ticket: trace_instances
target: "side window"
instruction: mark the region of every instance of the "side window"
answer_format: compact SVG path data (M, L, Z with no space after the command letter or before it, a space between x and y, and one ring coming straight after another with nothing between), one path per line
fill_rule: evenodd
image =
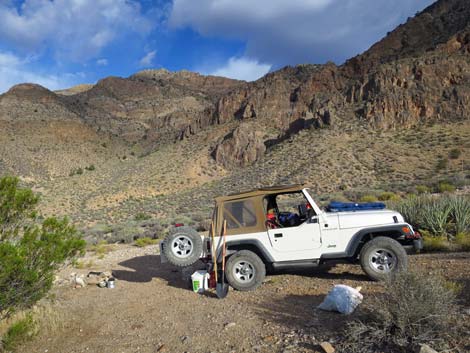
M244 227L251 227L256 225L256 218L254 205L251 200L245 200L243 201L228 202L224 204L224 217L227 221L227 228L230 229Z

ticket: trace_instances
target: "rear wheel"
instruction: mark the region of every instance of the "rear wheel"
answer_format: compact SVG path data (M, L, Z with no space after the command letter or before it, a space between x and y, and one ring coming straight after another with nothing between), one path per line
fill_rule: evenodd
M258 255L251 251L245 250L241 250L230 256L227 262L225 272L228 283L234 288L241 291L249 291L254 290L261 285L266 275L266 269L265 265Z
M163 245L163 252L169 263L176 266L183 267L190 266L198 261L203 251L203 243L201 237L197 231L189 227L178 227L173 229L165 239Z
M365 273L373 280L386 280L393 274L407 268L407 255L405 250L402 245L392 238L384 237L377 237L366 243L362 249L360 256L360 260L361 266Z

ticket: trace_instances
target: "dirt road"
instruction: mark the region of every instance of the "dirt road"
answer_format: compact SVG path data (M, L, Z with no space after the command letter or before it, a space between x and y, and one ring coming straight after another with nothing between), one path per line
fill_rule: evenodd
M365 299L372 293L380 291L380 284L369 281L357 265L339 265L325 273L310 271L277 274L268 276L266 283L254 292L239 292L231 290L226 300L217 299L214 294L198 295L189 290L181 272L166 264L162 265L156 247L138 248L123 246L99 260L95 258L93 269L112 270L117 278L116 289L102 289L92 285L81 289L73 289L68 285L57 288L54 310L63 321L62 326L53 336L40 335L32 342L20 349L25 352L104 352L320 352L317 343L327 340L335 344L338 334L349 317L317 310L317 306L334 284L346 284L352 286L362 286ZM464 287L462 300L470 307L470 253L416 255L411 257L411 267L419 267L429 272L442 271L447 278L460 282ZM75 269L65 269L60 275L66 277ZM88 270L78 270L84 274Z

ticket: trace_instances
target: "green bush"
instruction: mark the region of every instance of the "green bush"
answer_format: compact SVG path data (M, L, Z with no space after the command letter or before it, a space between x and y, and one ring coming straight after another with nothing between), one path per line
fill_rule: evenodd
M449 158L453 159L457 159L459 158L461 154L461 150L457 148L453 148L455 149L450 150L449 154Z
M437 188L439 193L444 193L448 192L450 193L455 191L455 186L448 182L443 181L445 182L441 182L438 184L438 188Z
M448 161L449 160L441 158L443 159L438 160L436 167L436 170L439 171L447 168L448 162Z
M416 192L419 194L426 194L430 192L430 188L428 186L424 185L419 185L417 186L416 187Z
M400 199L400 196L392 192L384 192L380 194L378 198L381 201L396 201Z
M430 252L435 252L448 251L450 247L449 245L450 245L447 238L442 236L424 236L423 239L423 247L425 251Z
M30 313L23 318L17 321L10 326L5 334L2 339L3 349L6 351L13 351L21 344L25 342L30 340L37 334L38 330L37 324L33 317L31 313Z
M150 245L154 245L158 243L159 241L159 239L153 239L149 237L141 237L143 238L139 238L133 243L138 247L145 247Z
M135 215L134 220L139 221L147 220L151 218L151 216L145 213L141 212L140 212Z
M360 198L359 202L374 202L378 200L376 196L374 195L364 195Z
M80 166L79 168L72 169L69 174L69 176L79 175L83 174L83 170Z
M456 292L445 280L440 277L426 273L403 271L398 274L391 280L384 284L384 293L377 295L363 307L362 317L348 324L342 343L345 352L413 352L417 345L425 343L436 349L445 349L449 351L454 351L450 345L458 344L460 340L465 339L466 326L456 303Z
M77 233L74 227L70 225L67 219L59 220L55 218L47 218L40 224L36 223L34 209L39 199L30 190L18 188L18 179L9 177L0 179L0 319L10 316L14 312L19 309L29 308L46 294L51 287L55 271L65 262L83 252L85 243Z
M456 237L456 244L459 246L460 250L466 251L470 251L470 234L468 233L466 234L462 233L458 233Z

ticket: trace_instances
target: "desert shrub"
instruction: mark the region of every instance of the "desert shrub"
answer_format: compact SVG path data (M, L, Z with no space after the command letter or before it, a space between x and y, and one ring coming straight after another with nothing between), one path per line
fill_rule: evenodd
M461 154L461 150L457 148L453 148L455 149L450 150L449 154L449 158L453 159L457 159L459 158Z
M437 187L437 190L439 193L454 192L456 188L455 187L455 186L450 183L446 181L442 181L444 182L440 182Z
M434 252L445 251L449 250L450 245L447 238L443 236L425 236L427 235L423 236L423 247L425 251L430 252Z
M134 217L134 220L139 221L147 220L151 218L151 216L143 212L141 212L137 213Z
M448 160L443 158L442 158L438 160L436 167L436 171L439 171L447 168L448 162Z
M75 168L70 171L69 176L79 175L83 174L83 170L80 166L79 168Z
M400 199L400 196L392 192L384 192L380 194L378 198L381 201L396 201Z
M416 192L419 194L426 194L430 192L430 188L428 186L424 185L419 185L417 186L416 187Z
M364 195L360 198L359 202L374 202L378 200L376 196L374 195Z
M0 180L0 319L10 316L14 312L19 309L29 308L45 295L52 286L54 272L64 263L70 260L83 251L85 243L75 229L66 219L47 218L40 224L36 222L34 209L39 199L30 190L18 188L18 178L5 177Z
M148 237L143 237L135 240L134 245L138 247L145 247L150 245L154 245L158 243L159 241L159 239L155 239Z
M470 251L470 233L458 233L455 239L457 245L459 246L460 250L466 251Z
M105 240L101 240L97 242L97 244L90 245L88 248L88 251L96 253L98 255L104 255L114 250L114 245L112 244L107 244L109 243Z
M30 340L37 334L38 330L38 326L31 313L30 313L23 318L15 322L10 326L5 334L2 338L2 343L4 351L14 351L19 345L24 343Z
M93 164L84 168L88 171L94 171L96 169L94 165Z
M461 318L456 301L456 292L448 287L445 280L437 276L409 271L399 273L391 280L384 284L384 293L375 296L370 303L363 308L363 316L349 324L345 330L343 343L345 351L350 352L412 352L417 345L425 343L436 349L443 349L456 348L451 346L457 346L464 330Z

